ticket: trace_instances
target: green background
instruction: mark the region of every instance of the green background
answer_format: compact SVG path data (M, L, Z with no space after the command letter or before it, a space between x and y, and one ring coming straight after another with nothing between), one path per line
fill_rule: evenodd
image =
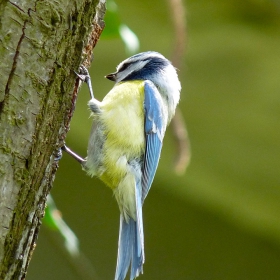
M280 131L279 127L280 111L280 4L276 1L247 0L243 1L213 1L191 0L186 2L188 25L188 47L179 74L183 89L180 106L187 124L192 147L192 159L185 175L178 177L173 170L175 151L171 130L167 131L160 163L152 188L144 204L144 221L146 261L144 267L144 275L139 279L222 279L280 279ZM63 155L52 191L52 195L65 220L79 238L81 249L99 277L91 279L113 279L116 264L119 218L119 211L110 189L104 186L99 180L88 177L77 163L67 155ZM174 46L173 30L167 1L130 1L118 0L121 19L140 37L141 51L156 50L171 58ZM27 279L86 279L77 272L61 245L63 241L46 227L42 225L36 250L32 259ZM101 38L95 50L91 71L93 87L96 98L101 100L114 84L103 78L106 74L113 72L117 64L128 56L120 39L105 40ZM91 121L87 104L89 95L85 85L80 92L70 132L67 137L67 144L81 156L85 156Z

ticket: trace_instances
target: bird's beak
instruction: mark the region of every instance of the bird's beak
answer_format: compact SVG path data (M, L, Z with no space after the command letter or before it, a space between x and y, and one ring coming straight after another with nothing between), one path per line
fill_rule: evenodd
M112 81L116 81L116 73L111 73L113 74L109 74L104 77Z

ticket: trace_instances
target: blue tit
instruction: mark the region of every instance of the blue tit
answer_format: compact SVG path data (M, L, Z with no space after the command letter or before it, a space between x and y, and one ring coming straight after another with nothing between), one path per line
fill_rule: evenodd
M175 69L169 60L159 53L149 51L134 55L119 64L116 72L105 76L110 80L114 81L115 85L105 97L102 102L97 101L93 95L90 78L87 72L78 76L88 84L92 99L87 103L92 113L93 123L88 145L87 158L83 159L64 146L64 150L76 158L90 176L96 176L112 189L120 210L120 221L117 264L115 276L115 280L123 280L126 276L128 269L131 264L130 279L134 279L143 272L144 256L144 237L142 213L143 203L149 191L155 175L159 160L166 128L174 115L176 107L179 101L181 86Z

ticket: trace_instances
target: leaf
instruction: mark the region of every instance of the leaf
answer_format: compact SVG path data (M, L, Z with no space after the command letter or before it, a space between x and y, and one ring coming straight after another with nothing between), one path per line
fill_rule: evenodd
M45 212L45 216L43 220L43 223L51 229L56 230L61 234L65 241L64 245L69 253L73 256L77 256L80 252L79 245L79 241L76 235L75 234L65 222L62 218L61 212L58 210L51 195L49 195L47 201L47 207Z
M107 2L107 9L104 21L105 19L106 26L101 36L102 39L106 39L121 38L121 39L125 45L126 51L130 54L135 54L139 49L140 44L137 36L128 26L121 22L121 20L119 16L118 8L115 2L111 0Z

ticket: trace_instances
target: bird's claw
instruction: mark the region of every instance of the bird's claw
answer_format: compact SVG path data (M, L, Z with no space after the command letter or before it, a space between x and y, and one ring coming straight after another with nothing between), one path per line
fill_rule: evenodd
M91 79L89 73L87 69L84 65L81 65L79 68L79 73L78 73L75 71L74 70L75 73L81 81L87 83L90 93L91 100L92 99L94 99L94 96L91 83Z
M61 159L63 154L62 151L63 148L58 148L54 153L54 161L59 161Z
M74 72L82 82L87 82L90 78L89 73L86 67L82 65L79 68L79 72L78 74L75 70Z

